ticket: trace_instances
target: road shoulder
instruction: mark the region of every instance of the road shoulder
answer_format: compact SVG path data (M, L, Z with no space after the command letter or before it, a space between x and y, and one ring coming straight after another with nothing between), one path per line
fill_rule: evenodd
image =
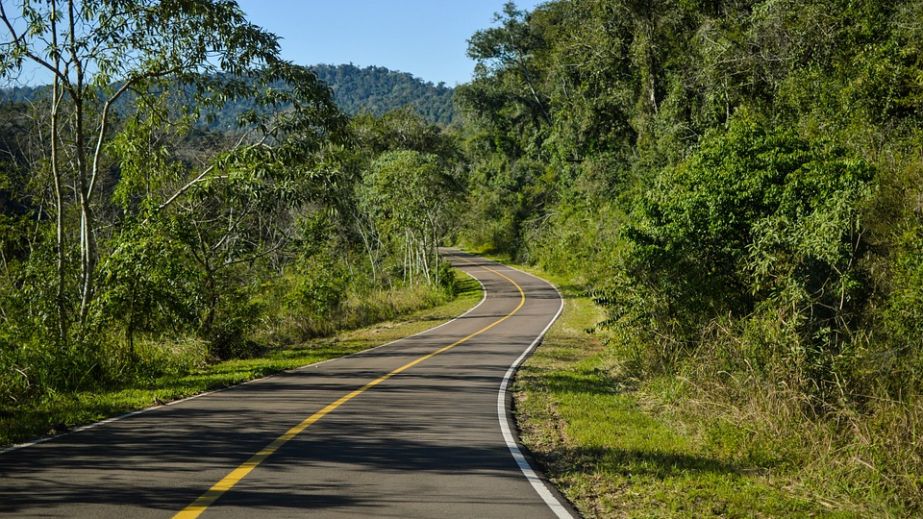
M809 497L791 476L736 460L734 452L720 450L721 444L706 437L714 424L696 423L696 417L677 411L683 380L636 381L620 376L619 364L625 360L616 358L604 340L615 340L600 333L587 333L606 317L602 309L572 280L516 265L558 285L566 300L563 315L549 330L541 346L522 364L512 387L514 412L523 445L528 449L538 468L584 517L818 516L840 516ZM746 432L724 426L727 434L736 435Z

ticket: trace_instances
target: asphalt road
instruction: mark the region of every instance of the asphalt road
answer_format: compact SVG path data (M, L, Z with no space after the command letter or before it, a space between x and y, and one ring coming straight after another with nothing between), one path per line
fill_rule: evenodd
M288 372L192 399L157 408L0 455L0 514L48 517L208 517L301 516L332 517L567 517L570 511L553 491L532 473L509 436L507 412L509 397L500 390L510 369L553 320L561 307L560 297L550 284L514 269L454 251L445 252L450 261L482 282L487 296L474 310L443 326L367 352Z

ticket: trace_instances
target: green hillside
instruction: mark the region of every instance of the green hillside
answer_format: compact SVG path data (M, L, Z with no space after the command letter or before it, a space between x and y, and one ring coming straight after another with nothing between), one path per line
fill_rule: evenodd
M408 73L393 71L383 67L372 66L360 68L350 64L339 65L318 65L310 68L333 90L335 103L346 113L353 114L368 111L375 115L380 115L391 110L411 106L428 121L445 125L451 123L455 118L452 99L454 90L441 83L435 84L421 80Z
M456 118L453 106L453 88L425 81L409 73L393 71L383 67L372 66L362 68L349 64L335 65L317 65L309 68L333 91L333 100L343 112L353 115L363 112L381 115L389 111L410 106L428 122L443 125L451 124ZM254 106L249 101L235 101L227 104L208 125L212 129L229 128L240 114ZM0 90L0 99L19 103L34 100L44 92L48 92L48 86L18 86Z

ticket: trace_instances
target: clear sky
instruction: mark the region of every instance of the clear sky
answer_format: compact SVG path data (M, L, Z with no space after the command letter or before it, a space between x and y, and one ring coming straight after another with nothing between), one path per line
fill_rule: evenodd
M280 36L283 57L300 65L353 63L358 66L376 65L410 73L425 80L436 83L443 81L449 86L469 81L474 63L466 57L467 40L475 31L491 26L494 12L500 11L506 0L238 0L240 5L254 23ZM538 0L516 0L517 7L531 9L542 2Z
M494 14L502 9L505 0L237 0L252 22L279 36L283 58L300 65L353 63L358 66L376 65L408 73L435 83L444 82L449 86L469 81L475 64L466 57L467 41L475 31L492 26ZM0 87L28 84L48 84L51 80L50 74L36 66L26 65L21 74L9 80L0 80ZM515 0L518 7L530 10L545 0ZM7 37L6 31L0 31L0 37Z

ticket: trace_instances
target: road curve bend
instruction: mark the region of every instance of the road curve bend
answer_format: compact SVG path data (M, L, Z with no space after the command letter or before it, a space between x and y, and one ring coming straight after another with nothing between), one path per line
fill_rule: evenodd
M467 313L443 325L372 350L291 371L194 398L151 409L0 454L0 515L23 517L245 517L264 516L361 517L523 517L573 517L572 508L536 474L517 445L509 410L508 386L515 369L561 312L562 298L552 285L532 275L448 248L443 256L484 285L485 299Z

